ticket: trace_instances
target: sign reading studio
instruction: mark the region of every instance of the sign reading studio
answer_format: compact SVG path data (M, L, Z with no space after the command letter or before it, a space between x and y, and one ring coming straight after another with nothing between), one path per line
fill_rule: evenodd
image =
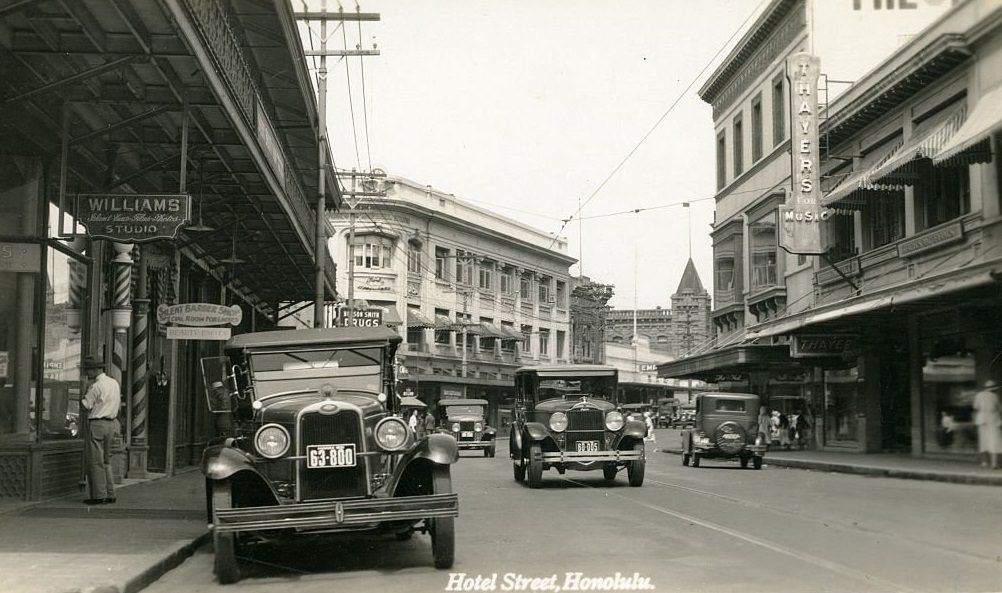
M181 227L191 219L191 196L187 194L78 194L76 205L76 219L84 226L88 235L95 238L102 238L124 243L136 243L161 239L174 239Z

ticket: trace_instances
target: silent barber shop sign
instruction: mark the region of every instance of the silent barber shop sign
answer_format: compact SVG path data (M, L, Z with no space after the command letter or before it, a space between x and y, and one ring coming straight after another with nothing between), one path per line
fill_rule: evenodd
M127 243L176 238L178 232L191 218L191 197L187 194L77 194L76 218L85 228L89 236Z

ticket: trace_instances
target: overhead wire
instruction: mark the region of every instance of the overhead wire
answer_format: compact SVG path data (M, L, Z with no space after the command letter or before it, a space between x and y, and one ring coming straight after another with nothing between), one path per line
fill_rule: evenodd
M359 61L361 82L362 102L363 120L365 139L365 144L367 156L368 170L372 171L371 147L368 120L368 103L366 91L366 84L364 62L365 64L364 56L359 55ZM359 48L361 48L362 40L362 36L361 19L357 20L358 30ZM360 6L356 1L356 12L360 12Z
M753 17L759 13L761 8L768 0L763 0L737 28L728 39L717 51L700 71L662 114L637 143L592 192L584 202L579 204L578 208L568 218L563 219L563 223L551 242L550 247L554 244L569 222L575 218L587 204L591 202L595 197L626 163L631 158L662 123L697 82L716 61L719 56L727 49L736 37L742 32Z

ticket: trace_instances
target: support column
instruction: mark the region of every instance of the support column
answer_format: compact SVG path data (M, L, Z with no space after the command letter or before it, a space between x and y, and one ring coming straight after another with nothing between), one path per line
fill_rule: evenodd
M131 409L130 386L128 382L128 360L129 346L128 329L131 324L131 308L129 300L130 296L132 261L131 254L134 245L127 243L112 243L115 255L112 261L113 300L111 314L112 337L111 342L111 363L109 367L110 374L120 382L123 403L126 405L126 411ZM126 441L125 446L129 444L126 438L131 432L131 423L127 415L121 438ZM113 448L119 451L121 446L116 442Z

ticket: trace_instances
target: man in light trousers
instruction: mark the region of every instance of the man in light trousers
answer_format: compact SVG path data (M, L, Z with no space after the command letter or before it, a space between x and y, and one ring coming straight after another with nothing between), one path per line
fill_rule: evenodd
M86 445L88 456L87 470L90 498L84 500L85 504L110 504L116 502L110 456L113 439L118 429L118 418L121 402L121 392L119 383L113 378L105 374L103 360L87 357L83 364L83 369L91 383L81 403L89 412L88 424L89 434Z

